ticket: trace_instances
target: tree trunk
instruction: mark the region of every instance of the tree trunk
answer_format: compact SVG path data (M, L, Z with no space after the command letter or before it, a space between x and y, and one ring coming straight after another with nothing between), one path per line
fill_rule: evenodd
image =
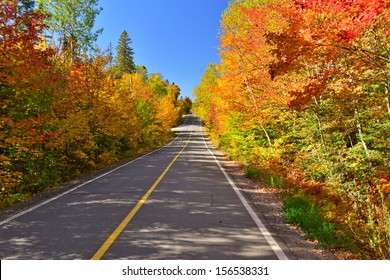
M247 87L249 93L255 108L256 113L258 112L258 108L256 100L252 89L247 78L247 76L248 75L244 74L245 83ZM260 125L263 131L264 132L267 139L269 145L270 145L271 147L272 143L271 139L267 131L261 122Z
M367 156L369 156L369 153L367 145L363 138L362 126L359 119L358 113L358 109L356 108L355 107L356 120L356 124L358 131L360 140L365 151Z
M264 126L260 123L260 125L263 131L264 132L270 146L272 145L271 139L267 131Z
M385 83L385 93L386 97L385 97L388 113L390 117L390 100L389 85L387 80Z
M320 134L321 141L324 152L325 153L327 153L327 147L325 141L324 135L322 129L322 125L319 117L317 113L314 110L314 114L315 116L317 121ZM313 98L318 108L320 105L320 104L315 96ZM322 104L322 101L321 102Z
M319 130L320 134L321 142L323 147L324 153L327 153L327 147L325 141L324 135L322 129L322 125L319 117L317 113L315 111L314 113L317 120Z

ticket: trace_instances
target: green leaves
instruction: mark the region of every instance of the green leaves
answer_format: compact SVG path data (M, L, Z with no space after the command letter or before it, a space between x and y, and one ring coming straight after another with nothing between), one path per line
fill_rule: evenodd
M337 225L325 219L324 218L322 212L315 206L310 204L309 201L302 197L291 197L285 199L283 205L284 218L290 223L299 225L303 230L306 237L312 240L315 240L319 242L321 246L334 247L338 248L346 246L345 241L341 237L337 231Z
M368 224L360 213L368 206L366 200L374 204L378 212L378 224L388 224L388 216L384 215L390 204L390 196L387 187L384 200L378 191L378 180L390 180L390 124L389 65L390 57L388 36L390 7L388 1L347 0L343 1L324 0L286 1L273 0L265 1L238 0L232 2L222 16L220 38L220 64L207 69L198 87L194 89L196 113L204 119L212 136L233 158L262 171L263 181L269 181L266 177L282 178L284 185L299 193L314 195L313 201L326 216L334 217L333 222L346 227L353 224L358 236L355 242L377 242L361 229ZM303 216L317 215L308 208L303 211ZM347 206L334 208L336 202ZM386 243L376 245L390 249ZM348 212L354 200L354 211ZM331 226L325 226L324 230L331 230Z
M90 171L163 144L171 136L170 129L180 116L182 103L176 102L180 92L180 87L163 80L160 74L147 74L146 68L139 66L136 74L128 37L124 32L122 43L117 49L125 48L125 56L123 72L118 78L113 77L109 64L112 58L104 54L89 54L85 57L82 52L90 51L98 33L92 31L95 16L99 13L96 0L84 1L39 1L41 9L53 15L48 19L49 29L43 24L44 16L40 12L31 10L30 1L0 1L0 174L0 208L32 194ZM60 34L60 40L63 48L56 52L54 46L48 47L43 38L44 31Z
M63 50L70 53L72 59L75 59L79 55L95 49L94 45L99 35L103 29L93 30L96 16L103 10L98 7L98 0L37 0L38 5L38 9L49 16L46 20L46 22L49 27L48 36L53 36L59 43Z

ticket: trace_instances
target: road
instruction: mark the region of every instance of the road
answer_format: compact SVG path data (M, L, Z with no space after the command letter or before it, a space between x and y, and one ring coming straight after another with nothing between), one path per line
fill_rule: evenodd
M190 114L181 126L175 129L179 135L166 146L99 176L70 190L0 222L0 259L162 259L166 260L177 259L231 259L287 259L287 255L267 230L237 186L223 168L205 134L200 120Z

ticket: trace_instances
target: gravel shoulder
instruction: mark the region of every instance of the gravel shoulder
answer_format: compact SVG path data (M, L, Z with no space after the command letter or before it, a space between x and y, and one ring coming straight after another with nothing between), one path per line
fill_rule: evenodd
M296 260L333 260L338 258L329 250L316 248L317 242L310 241L305 239L302 232L299 227L287 223L282 215L282 206L281 191L256 180L248 179L244 174L242 166L238 162L227 160L225 156L222 152L217 152L220 160L226 170L248 199L268 230L276 239L285 251L286 247L290 252L289 256L293 255Z

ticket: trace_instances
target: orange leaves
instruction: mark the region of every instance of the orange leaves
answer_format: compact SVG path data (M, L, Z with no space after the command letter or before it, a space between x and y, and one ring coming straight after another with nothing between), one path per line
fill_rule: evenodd
M290 93L292 97L292 99L289 103L289 105L292 109L297 110L303 110L307 109L307 104L313 103L313 97L318 96L323 92L326 85L326 83L322 80L318 80L312 79L314 80L311 80L305 85L303 87L300 91L291 91Z
M71 58L62 52L56 53L55 48L48 48L43 38L43 32L46 27L42 23L43 15L33 11L23 12L17 8L18 1L0 1L0 190L0 200L15 193L30 194L88 171L99 166L104 166L117 160L137 153L139 149L147 149L163 143L169 135L169 129L178 118L177 98L180 93L180 88L163 80L161 75L148 75L144 67L139 72L123 76L121 80L115 80L109 67L110 56L101 55Z
M36 49L36 45L40 42L39 35L44 27L42 23L43 16L39 13L33 12L22 14L17 14L17 7L11 1L2 1L0 4L0 39L0 70L1 68L0 79L5 79L2 81L14 85L20 81L30 81L32 77L36 77L40 71L34 71L38 68L43 68L47 66L47 62L46 58L51 54L51 50L43 51ZM26 68L33 71L25 71Z
M390 70L389 66L390 2L383 0L376 1L364 0L277 0L265 1L237 0L231 2L221 21L221 33L220 64L207 69L199 85L194 91L196 113L205 120L212 135L231 156L248 164L252 164L276 178L282 178L283 184L297 192L304 193L321 206L328 216L347 228L351 226L364 243L384 248L389 252L390 244L372 237L372 233L390 236L388 224L390 220L388 210L390 206L389 158L390 154L388 137L390 126L389 84ZM368 224L373 222L387 226L377 230ZM372 207L373 212L366 211Z
M381 178L379 181L378 189L382 190L383 191L387 194L390 194L390 180L389 180L386 178Z
M311 0L309 1L295 1L296 7L306 16L310 15L319 18L318 15L323 15L322 20L324 29L318 33L330 37L334 42L345 43L350 43L359 36L371 25L375 23L378 19L389 7L388 1L380 0L376 1L362 0L343 0L339 1L329 0Z
M383 201L383 202L387 203L387 206L390 207L390 179L383 175L382 176L378 181L377 179L377 184L375 187L376 191L378 192L376 196L376 199L379 204Z

